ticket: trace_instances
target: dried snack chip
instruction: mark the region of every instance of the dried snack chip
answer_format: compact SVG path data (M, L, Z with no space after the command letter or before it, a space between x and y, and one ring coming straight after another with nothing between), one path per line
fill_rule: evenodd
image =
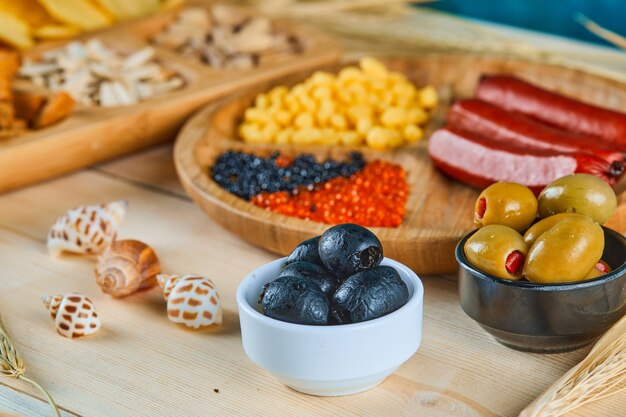
M21 49L27 49L33 46L33 42L30 31L30 27L27 22L14 15L1 10L0 11L0 41L4 42L9 45Z
M54 24L55 21L41 4L36 0L0 0L0 10L4 11L17 17L23 20L32 27L37 27L49 24Z
M81 33L81 29L75 26L70 25L54 24L50 24L39 27L34 30L34 34L35 38L40 39L47 40L64 39L73 37Z
M96 3L117 19L120 20L135 18L154 13L160 9L160 0L96 0Z
M56 19L62 22L79 27L86 30L94 30L109 26L114 19L88 0L40 0L40 2L50 14Z

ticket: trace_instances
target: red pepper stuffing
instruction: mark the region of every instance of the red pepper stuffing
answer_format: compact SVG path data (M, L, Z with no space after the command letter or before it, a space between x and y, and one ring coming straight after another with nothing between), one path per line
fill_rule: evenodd
M607 264L602 261L600 261L596 264L595 268L599 271L606 274L610 272L610 269Z
M505 267L507 271L512 275L517 275L524 263L525 259L524 255L520 252L516 250L509 254L505 262Z
M477 220L482 220L486 211L487 206L486 199L483 197L478 200L478 205L476 213L476 216Z
M284 168L285 168L291 165L293 161L292 159L288 157L281 154L275 159L274 163L277 167Z

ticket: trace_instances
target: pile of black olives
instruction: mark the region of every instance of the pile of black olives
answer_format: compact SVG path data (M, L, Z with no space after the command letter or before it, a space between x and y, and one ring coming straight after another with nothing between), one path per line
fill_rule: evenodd
M502 182L494 184L483 191L475 203L474 221L479 228L465 243L464 251L469 263L477 269L503 279L518 280L524 278L532 282L545 284L580 281L595 278L612 270L602 259L604 247L604 233L600 225L608 220L616 210L617 202L615 194L609 185L597 177L586 174L574 174L559 179L551 183L542 191L537 199L529 188L519 184Z
M408 301L409 295L408 288L394 268L380 265L383 259L383 249L380 241L372 232L365 228L354 224L342 224L330 228L320 236L305 241L299 244L287 258L284 265L277 278L264 286L259 301L266 316L279 320L294 323L310 325L328 325L356 323L374 319L388 314L400 308Z

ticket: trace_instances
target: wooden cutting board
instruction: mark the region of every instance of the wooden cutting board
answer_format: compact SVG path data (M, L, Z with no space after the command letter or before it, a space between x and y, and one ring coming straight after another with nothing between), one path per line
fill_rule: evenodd
M367 160L381 159L400 164L406 169L410 191L404 223L398 228L372 228L384 245L385 255L406 264L420 274L453 273L457 267L454 257L454 248L462 236L472 229L473 207L478 191L450 179L435 170L429 159L425 142L387 152L374 151L367 148L354 148L319 146L284 146L260 144L245 144L236 137L236 128L244 111L251 103L257 93L282 83L293 84L311 74L310 70L272 81L244 91L237 96L220 100L206 107L187 123L178 137L174 151L174 159L179 177L186 191L206 213L228 229L250 242L282 255L288 254L301 240L321 234L329 225L302 220L266 211L227 192L210 179L208 173L213 160L223 152L230 149L249 151L265 155L277 149L290 156L304 152L315 154L318 158L341 158L355 149L363 152ZM568 94L588 102L623 110L626 106L626 86L599 76L564 67L506 58L465 54L431 54L413 58L389 58L386 62L391 69L402 72L419 86L433 84L438 88L443 99L428 128L427 133L443 123L448 104L456 98L471 96L481 75L487 73L513 73L541 86ZM626 229L626 195L621 192L619 209L608 225L623 233ZM326 68L332 71L339 70L339 65ZM623 183L618 186L618 191L623 189Z
M303 51L297 55L276 54L255 68L247 70L218 70L183 56L171 50L153 45L156 50L156 60L181 74L187 83L183 88L154 98L136 105L111 108L103 108L78 105L68 119L54 126L0 142L0 192L4 192L90 165L102 160L172 139L189 116L202 105L213 99L295 72L310 69L337 61L340 56L340 47L333 39L309 27L276 22L276 27L292 34L302 41ZM159 32L175 18L177 10L118 25L105 30L87 34L78 38L81 42L94 38L100 38L106 46L118 51L129 53L148 45L152 37ZM28 52L27 57L36 57L45 50L62 47L64 43L56 42L42 45ZM19 80L19 88L42 91L28 82ZM211 8L209 2L190 2L195 7Z

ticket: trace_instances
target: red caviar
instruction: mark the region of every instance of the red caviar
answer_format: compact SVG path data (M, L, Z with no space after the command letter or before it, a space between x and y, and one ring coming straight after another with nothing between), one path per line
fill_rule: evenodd
M279 167L283 167L284 168L290 166L292 163L294 161L290 158L281 154L275 160L274 164Z
M349 222L369 227L397 227L402 223L408 194L408 186L404 169L398 165L383 161L374 161L367 164L362 171L348 178L338 177L325 183L316 185L312 191L302 188L292 195L288 192L262 193L253 197L251 201L256 205L281 214L329 224L336 224Z

